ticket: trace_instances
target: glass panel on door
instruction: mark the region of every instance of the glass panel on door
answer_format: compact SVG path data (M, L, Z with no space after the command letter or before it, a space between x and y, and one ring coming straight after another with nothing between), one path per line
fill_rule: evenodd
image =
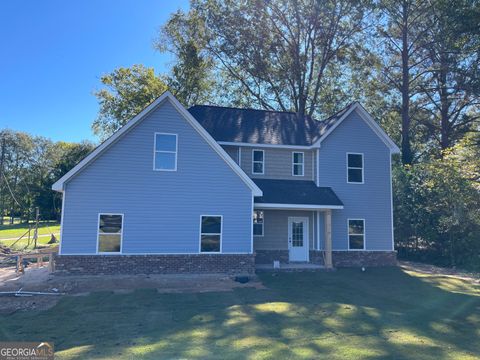
M292 246L295 247L303 247L303 221L298 221L300 222L293 221L292 224Z

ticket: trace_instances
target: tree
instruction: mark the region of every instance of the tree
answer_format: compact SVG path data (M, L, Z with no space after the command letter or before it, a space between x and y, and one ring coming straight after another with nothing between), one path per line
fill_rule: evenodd
M419 83L422 79L423 74L419 69L419 65L425 61L424 49L428 27L427 20L430 7L430 2L426 0L381 0L380 4L381 18L380 17L379 35L385 39L385 44L382 55L385 62L384 74L387 80L400 95L401 137L402 160L403 164L411 164L414 156L411 139L412 125L412 108L411 100L418 92Z
M39 207L42 219L52 219L60 217L61 196L51 189L52 184L73 167L95 147L92 143L86 142L76 144L61 142L55 143L44 137L33 136L27 133L4 130L0 130L0 149L4 150L0 152L3 168L0 184L0 218L3 222L3 217L8 214L12 224L15 217L20 217L28 221L35 207Z
M397 248L401 257L426 261L449 266L459 266L476 270L480 269L480 242L478 236L480 232L480 170L480 151L475 138L467 136L455 146L444 151L442 158L432 159L419 164L396 167L394 172L395 236L397 240Z
M218 67L218 74L230 77L226 84L232 83L238 97L250 99L245 101L262 108L296 112L303 115L322 114L322 106L334 105L341 106L340 102L325 102L324 99L335 98L336 91L325 94L329 81L331 90L341 88L331 84L335 81L342 82L342 75L348 74L348 71L338 72L334 68L347 65L350 53L355 52L361 44L360 37L366 25L366 4L361 1L333 0L324 1L304 0L288 0L268 1L248 0L242 1L196 0L191 2L191 7L196 15L200 17L206 28L206 49ZM334 73L340 77L328 77L328 73Z
M447 149L463 138L464 134L473 129L474 124L480 117L478 113L480 106L480 43L479 39L480 31L477 24L480 11L479 3L466 0L447 1L443 0L436 0L431 8L431 15L432 20L427 33L429 40L425 46L427 59L422 65L426 80L421 86L422 104L429 116L425 119L424 124L429 130L431 136L438 144L441 150Z
M167 90L166 80L163 77L155 75L153 68L148 68L142 65L134 65L130 68L125 68L121 67L101 77L102 84L106 87L94 93L99 102L100 108L99 113L92 125L93 132L103 140L112 134L122 126L129 120L139 113L142 109Z
M214 84L213 77L213 61L205 48L207 43L205 24L195 11L192 10L187 14L181 11L175 12L161 29L160 34L155 43L155 47L161 52L171 52L175 57L175 64L172 68L171 74L167 78L167 83L170 90L183 105L189 106L210 101Z

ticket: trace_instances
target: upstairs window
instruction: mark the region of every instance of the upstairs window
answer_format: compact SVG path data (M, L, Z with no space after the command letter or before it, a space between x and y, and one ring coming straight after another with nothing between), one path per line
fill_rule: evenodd
M98 230L97 241L98 241L97 248L97 253L119 253L121 252L123 221L123 214L99 214Z
M154 150L154 170L161 171L176 171L177 165L177 134L155 133Z
M363 154L359 153L347 153L347 183L353 183L364 184L364 163Z
M255 210L253 216L253 235L256 236L263 236L264 234L264 212L260 210Z
M201 218L200 251L203 252L221 252L222 223L222 216L218 216L202 215Z
M365 219L348 219L348 230L349 250L365 250Z
M292 155L292 172L293 176L304 176L304 153L302 152L293 152Z
M262 150L253 150L252 155L252 160L253 158L252 165L252 173L255 174L264 174L264 151Z

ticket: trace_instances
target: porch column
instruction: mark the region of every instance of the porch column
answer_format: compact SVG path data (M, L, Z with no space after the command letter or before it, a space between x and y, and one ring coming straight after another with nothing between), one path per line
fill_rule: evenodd
M331 210L329 209L324 212L325 238L325 266L328 270L329 269L333 268L332 259L332 229Z

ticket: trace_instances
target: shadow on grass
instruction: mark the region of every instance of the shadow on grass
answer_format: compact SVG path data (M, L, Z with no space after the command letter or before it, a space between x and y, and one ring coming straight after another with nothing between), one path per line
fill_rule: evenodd
M201 359L272 358L336 358L369 359L384 358L407 359L474 358L480 356L480 299L479 288L456 279L446 279L436 276L413 276L397 268L370 269L365 273L350 268L332 273L300 273L264 274L260 276L267 289L263 290L240 288L232 292L179 294L159 294L154 290L142 290L129 294L96 293L85 297L67 297L51 310L34 313L17 313L0 319L0 335L3 340L30 341L38 340L54 342L60 359L122 358L166 359L179 358Z

